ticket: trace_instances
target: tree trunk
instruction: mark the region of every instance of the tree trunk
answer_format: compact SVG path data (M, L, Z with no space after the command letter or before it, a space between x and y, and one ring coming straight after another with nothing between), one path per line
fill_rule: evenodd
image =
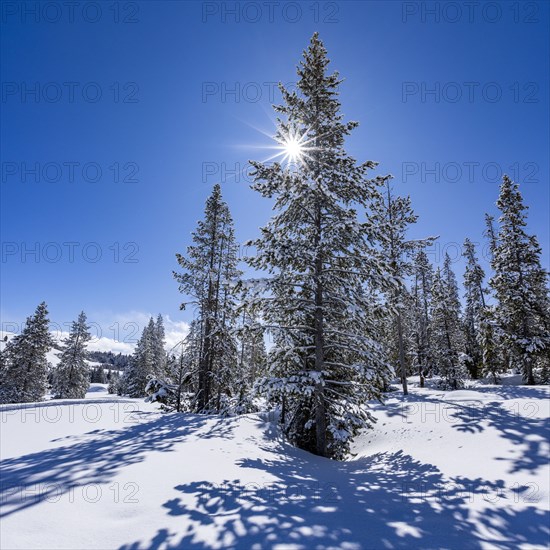
M406 395L408 394L405 359L404 348L403 335L401 313L398 311L397 318L398 337L399 351L400 374L403 390L403 394Z
M428 287L426 279L426 275L424 271L422 271L422 294L424 310L424 325L425 335L423 332L423 340L425 344L424 353L424 366L425 370L422 374L421 383L421 387L424 387L424 380L425 376L430 374L432 365L431 362L431 340L430 335L431 331L430 326L429 309L427 296L428 291Z
M534 378L532 362L530 358L525 359L527 360L523 360L526 362L525 367L526 376L527 380L527 385L535 385L535 378Z
M321 278L323 265L320 248L321 232L321 208L318 204L316 215L316 233L315 246L316 250L315 271L315 279L316 283L315 292L315 311L314 318L315 340L315 364L314 369L321 378L324 367L324 335L323 284ZM324 395L324 389L321 381L318 380L315 385L314 396L316 436L316 453L321 456L326 456L326 415Z
M526 385L535 385L531 356L526 358L524 354L523 363L523 379L526 380ZM522 259L521 259L518 246L516 246L516 253L517 269L519 277L518 281L523 300L522 301L524 305L527 302L523 292L524 286L524 280L523 273L521 268L522 264ZM530 337L530 332L527 319L527 313L524 308L522 311L522 336L524 340L528 340ZM513 226L514 231L517 229Z
M203 352L199 360L199 375L198 380L197 405L197 412L200 412L204 410L209 399L208 392L208 374L210 350L210 338L209 334L211 330L209 320L207 318L204 324L204 343Z
M181 412L181 396L182 390L183 368L183 344L182 346L182 350L180 358L180 366L178 376L178 388L176 398L177 399L176 404L176 408L177 412Z

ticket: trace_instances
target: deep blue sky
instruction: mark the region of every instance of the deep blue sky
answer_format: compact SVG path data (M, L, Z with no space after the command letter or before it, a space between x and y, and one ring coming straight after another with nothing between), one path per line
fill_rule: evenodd
M301 2L299 14L294 3L280 1L267 8L265 2L100 2L101 15L92 3L80 2L72 15L62 2L42 3L39 14L26 13L36 2L2 3L1 64L2 241L1 322L21 322L42 299L48 302L52 320L63 324L84 308L92 321L103 323L161 311L175 320L189 320L189 313L177 311L181 298L170 273L176 266L174 253L184 251L213 184L220 181L235 218L239 241L254 237L270 215L270 204L250 190L246 179L221 172L268 154L257 147L271 142L262 132L272 132L271 82L295 83L295 67L314 30L320 31L334 68L345 78L341 98L345 115L362 123L349 140L349 151L360 160L379 160L379 173L394 173L396 191L410 194L420 218L413 235L440 234L439 250L448 246L453 255L465 236L482 243L483 212L493 211L499 184L496 165L520 181L529 210L529 231L539 236L547 266L549 254L549 3L480 3L456 13L457 2ZM21 171L37 164L41 174L22 177ZM85 260L94 258L99 246L103 257L95 263ZM76 162L72 183L68 163ZM421 94L438 86L440 94ZM114 163L118 163L120 181L116 182ZM100 180L94 183L97 165L101 168ZM38 256L23 253L38 246ZM240 21L228 10L237 6ZM30 91L38 83L39 100ZM68 242L75 242L72 262ZM455 182L457 165L463 173ZM238 86L237 98L228 91ZM81 166L91 162L84 176ZM92 102L99 89L102 98Z

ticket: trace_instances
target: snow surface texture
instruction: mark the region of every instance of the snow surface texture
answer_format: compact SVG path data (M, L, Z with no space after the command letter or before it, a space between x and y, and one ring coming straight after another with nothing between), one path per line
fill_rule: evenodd
M48 401L37 405L5 405L1 407L1 549L116 549L120 550L210 548L295 548L394 549L547 548L550 540L548 439L549 387L479 386L452 393L413 387L406 399L399 392L391 393L385 405L376 405L377 426L357 439L354 449L356 456L345 462L332 462L287 446L269 415L249 415L236 418L160 413L155 405L106 394L105 385L93 384L85 400Z

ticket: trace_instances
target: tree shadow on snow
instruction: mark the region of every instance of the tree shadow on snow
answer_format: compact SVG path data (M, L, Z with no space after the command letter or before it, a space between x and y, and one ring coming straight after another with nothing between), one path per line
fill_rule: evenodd
M123 546L118 550L182 550L190 548L251 548L261 550L274 547L317 548L378 549L424 548L478 549L485 543L503 549L514 549L523 543L547 545L549 541L549 514L533 507L519 506L503 492L504 482L491 482L481 479L445 478L434 465L421 463L403 452L383 453L346 462L332 462L309 454L284 444L279 444L273 461L245 459L237 463L243 470L243 477L250 478L250 471L275 477L276 481L263 484L245 484L236 478L217 485L204 480L176 486L177 495L163 504L168 515L185 519L186 532L174 532L162 527L151 540L134 542ZM486 510L479 516L472 510L481 501ZM493 503L501 499L508 500L497 508Z
M538 418L534 416L538 413L538 405L536 401L531 402L508 404L496 402L483 403L478 412L472 414L472 409L468 407L457 407L453 415L457 422L452 426L459 431L471 431L475 429L483 431L485 423L488 427L497 429L499 436L510 441L518 452L516 456L508 457L494 457L498 460L509 462L509 472L513 473L526 471L534 474L541 468L548 468L549 459L550 426L547 418Z
M539 468L547 468L549 463L550 424L547 417L538 417L541 399L549 394L542 388L526 388L522 386L522 391L518 393L515 386L510 386L503 389L507 399L520 398L524 401L494 401L474 400L454 401L428 395L412 395L400 402L373 406L373 410L382 410L390 417L400 416L406 426L425 421L448 423L457 431L480 434L489 428L495 429L499 436L510 441L518 452L514 457L495 457L495 459L509 462L509 472L514 473L524 471L536 473ZM487 389L487 393L497 393L502 396L502 391L495 392L495 387ZM480 439L480 446L484 441Z
M539 399L544 400L550 398L550 393L548 390L548 386L538 386L516 385L507 384L499 385L490 385L478 386L470 388L476 392L483 393L496 394L507 400L512 399Z
M71 490L83 486L110 482L115 474L127 466L143 461L147 452L172 452L174 445L200 433L201 437L231 438L233 424L222 419L216 420L212 417L197 415L168 414L159 416L155 413L150 413L154 420L129 425L123 429L111 430L94 430L80 436L70 436L71 444L38 452L3 460L0 469L0 519L45 501L52 501Z

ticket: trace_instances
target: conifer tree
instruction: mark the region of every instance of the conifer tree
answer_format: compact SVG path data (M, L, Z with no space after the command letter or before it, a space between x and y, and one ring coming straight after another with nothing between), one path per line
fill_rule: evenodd
M189 355L188 350L183 349L178 355L172 354L167 357L166 374L162 377L154 376L149 379L146 388L147 397L146 401L160 403L165 411L169 411L182 412L189 409L188 404L185 399L184 392L184 387L190 382Z
M6 365L5 356L3 350L0 350L0 386L2 386L2 383L4 375Z
M166 366L167 358L165 348L165 331L163 318L161 314L158 314L154 328L153 337L153 344L154 364L153 371L156 376L163 376L166 371Z
M499 374L506 372L511 361L510 356L510 352L507 348L504 337L504 333L499 327L496 321L496 309L494 305L487 305L484 310L483 320L479 336L479 340L482 352L482 375L488 378L492 378L494 384L497 384L499 380ZM492 265L497 244L497 237L494 225L494 217L486 213L485 217L486 229L483 235L489 240L489 257Z
M433 280L432 293L432 327L433 349L436 366L443 380L444 386L456 389L463 387L467 373L465 367L465 359L461 351L462 347L460 320L460 304L455 274L452 270L450 257L446 253L443 270L437 269Z
M169 361L168 366L168 375L172 385L171 395L173 396L172 401L172 407L177 413L190 408L190 403L185 398L185 394L189 394L192 389L191 382L192 384L193 366L196 362L196 353L194 335L191 330L182 344L182 349L178 356L172 356Z
M464 275L465 303L464 317L463 321L464 333L465 352L469 358L468 367L472 378L477 379L482 363L481 332L483 328L482 324L487 317L485 296L486 292L483 286L483 282L485 274L478 261L476 256L474 244L467 238L464 243L463 251L463 255L466 260L466 266ZM488 334L483 337L487 338Z
M113 394L120 393L121 391L121 382L120 375L118 371L113 371L109 373L111 374L110 375L108 387L108 392L109 394Z
M488 238L489 242L489 250L492 259L494 257L494 253L496 249L497 242L497 238L494 226L494 217L486 213L485 216L486 229L484 235Z
M540 259L541 250L536 237L526 233L527 206L525 206L518 185L505 175L500 190L497 206L500 211L498 234L495 238L492 266L495 275L489 280L497 301L495 315L497 325L502 332L505 344L510 348L514 360L520 366L525 384L535 384L535 369L543 365L548 356L550 348L550 303L548 293L548 273L542 268Z
M258 254L248 260L251 266L266 273L266 277L248 286L247 304L257 310L275 342L269 356L270 374L262 386L270 397L285 402L284 428L291 441L300 447L320 455L339 459L344 457L352 437L373 420L365 405L369 399L379 398L389 372L380 342L376 315L386 314L381 305L372 302L372 294L365 290L366 285L385 292L395 282L373 243L379 240L378 228L364 216L379 193L380 180L367 180L366 172L377 165L372 160L359 165L344 149L344 138L357 126L357 122L344 122L338 98L339 75L327 72L328 60L326 50L316 32L298 68L298 90L290 92L281 86L284 104L275 107L280 115L276 139L294 167L278 163L253 162L254 189L267 198L273 198L275 215L261 230L261 237L253 242Z
M20 403L38 401L42 400L47 390L48 363L46 355L52 346L53 341L48 329L49 324L47 306L43 301L37 308L33 316L28 318L22 332L9 341L4 352L5 367L0 394L0 401L6 403Z
M480 323L480 331L478 337L479 344L481 349L481 373L483 377L491 378L494 384L499 383L499 374L505 372L506 368L506 355L503 348L503 340L498 338L498 330L495 321L495 311L493 307L486 307L482 313Z
M60 361L54 373L53 382L53 394L55 398L70 398L77 399L84 398L89 386L89 368L86 361L87 355L87 344L91 337L85 313L81 312L77 320L73 322L69 336L63 341L61 351L58 355Z
M204 219L198 222L198 226L192 237L193 244L188 247L186 256L177 253L176 258L184 273L174 273L174 277L179 282L179 291L192 299L182 304L181 309L192 303L196 309L196 318L200 332L200 347L198 359L195 407L196 412L204 412L221 408L222 394L228 394L231 370L235 368L237 361L236 341L233 332L236 324L237 308L234 287L241 273L237 268L237 246L234 233L233 222L227 203L222 198L220 185L215 185L211 194L206 203Z
M418 217L412 209L410 197L403 197L395 195L390 185L391 175L382 179L384 187L375 204L376 219L381 229L381 245L384 257L389 266L391 275L400 283L392 287L388 298L389 304L393 312L390 316L389 336L390 350L394 347L399 365L399 372L404 394L408 394L407 385L407 368L406 359L405 316L404 311L409 298L407 289L405 285L405 279L414 272L411 257L414 251L429 245L433 242L433 238L422 240L407 240L406 235L409 226L417 222Z
M147 401L161 403L163 409L169 411L183 412L191 409L190 394L194 390L193 383L196 379L199 351L200 326L195 319L190 325L190 330L183 340L174 346L168 353L165 372L161 375L155 375L150 378L146 387Z
M421 249L414 258L412 291L411 289L412 305L412 320L411 345L413 356L413 362L418 369L421 387L424 387L425 379L434 368L434 353L432 348L431 327L431 313L432 290L434 271L425 251Z
M8 365L7 358L7 349L3 349L5 350L0 350L0 404L5 402L4 399L7 399L7 392L5 391L7 387L7 369ZM4 342L7 342L7 337L6 335Z
M239 337L239 351L238 366L233 381L234 389L234 393L236 397L235 412L241 413L252 412L254 408L252 401L255 395L255 387L258 380L267 374L267 355L264 337L264 331L259 322L243 307L242 309L240 326L238 331Z
M155 323L151 316L148 324L144 329L129 363L126 368L119 385L119 394L128 395L131 397L143 397L147 394L145 390L150 377L154 375L155 363L155 334L156 330Z

